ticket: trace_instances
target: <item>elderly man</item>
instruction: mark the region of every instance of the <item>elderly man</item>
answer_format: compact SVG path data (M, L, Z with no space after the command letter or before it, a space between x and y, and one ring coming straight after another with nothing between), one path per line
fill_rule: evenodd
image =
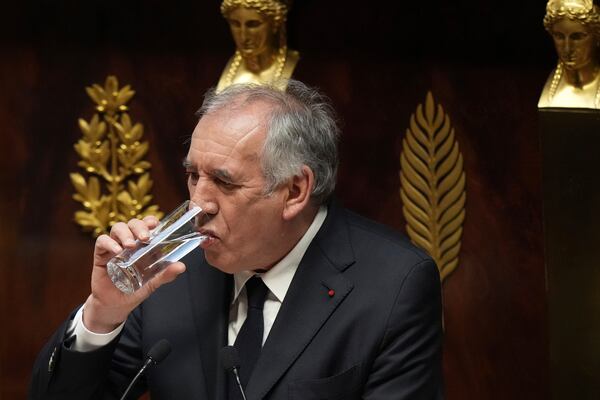
M190 198L210 216L199 229L210 236L197 252L170 266L134 294L127 296L114 287L106 271L106 262L124 248L132 247L135 238L145 239L158 221L150 218L115 225L110 234L96 240L90 297L55 335L37 358L29 398L92 399L119 398L141 365L149 348L162 337L171 342L172 354L133 389L136 395L149 391L153 399L241 399L243 389L247 399L441 399L441 298L438 271L433 261L396 232L343 209L331 198L337 169L337 129L329 104L316 92L292 80L285 93L266 86L232 86L217 94L208 94L200 111L202 116L192 136L189 152L184 162ZM229 344L239 349L241 389L231 373L219 366L219 350Z

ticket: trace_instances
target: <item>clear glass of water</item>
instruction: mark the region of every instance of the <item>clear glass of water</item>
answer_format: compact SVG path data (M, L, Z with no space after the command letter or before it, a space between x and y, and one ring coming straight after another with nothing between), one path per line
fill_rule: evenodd
M124 250L109 261L107 265L108 274L116 287L126 294L130 294L139 289L149 280L171 263L179 260L190 252L208 237L197 231L205 215L200 207L188 200L179 206L161 221L158 226L151 231L149 240L145 241L136 240L136 248Z

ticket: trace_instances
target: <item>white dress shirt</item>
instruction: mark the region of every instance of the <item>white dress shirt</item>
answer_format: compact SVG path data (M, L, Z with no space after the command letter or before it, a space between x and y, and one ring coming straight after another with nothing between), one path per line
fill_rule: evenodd
M322 225L327 215L327 210L326 206L321 206L312 223L304 235L292 250L280 261L267 272L258 274L269 290L263 309L264 326L263 345L266 340L300 262L310 244ZM83 305L76 314L67 332L67 336L76 335L75 339L71 345L71 349L82 352L92 351L109 343L122 331L125 321L110 333L100 334L90 331L83 325ZM234 289L233 298L230 308L230 314L228 332L228 343L232 346L247 316L247 299L244 285L248 279L256 274L252 271L244 271L234 274Z
M232 346L247 316L247 298L245 284L252 276L256 275L260 277L269 290L263 308L264 329L262 343L265 343L300 262L310 244L326 218L327 208L322 206L307 231L292 250L280 261L265 273L255 273L251 271L244 271L234 274L234 291L229 313L228 344Z

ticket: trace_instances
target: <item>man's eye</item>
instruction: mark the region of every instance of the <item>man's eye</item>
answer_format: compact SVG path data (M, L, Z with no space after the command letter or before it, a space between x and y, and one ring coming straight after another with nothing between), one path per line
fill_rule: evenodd
M236 187L237 186L233 183L223 180L219 178L215 178L215 183L221 187L225 188L226 189L232 189Z

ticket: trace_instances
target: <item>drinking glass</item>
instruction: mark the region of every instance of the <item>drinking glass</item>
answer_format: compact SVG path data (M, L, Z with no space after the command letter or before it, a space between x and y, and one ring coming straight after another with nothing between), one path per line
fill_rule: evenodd
M147 241L136 240L136 248L126 249L111 259L107 265L107 271L112 281L118 289L125 293L130 294L137 290L169 264L179 260L190 252L208 237L197 231L205 215L200 207L188 200L182 204L160 221L159 225L150 231L150 237Z

